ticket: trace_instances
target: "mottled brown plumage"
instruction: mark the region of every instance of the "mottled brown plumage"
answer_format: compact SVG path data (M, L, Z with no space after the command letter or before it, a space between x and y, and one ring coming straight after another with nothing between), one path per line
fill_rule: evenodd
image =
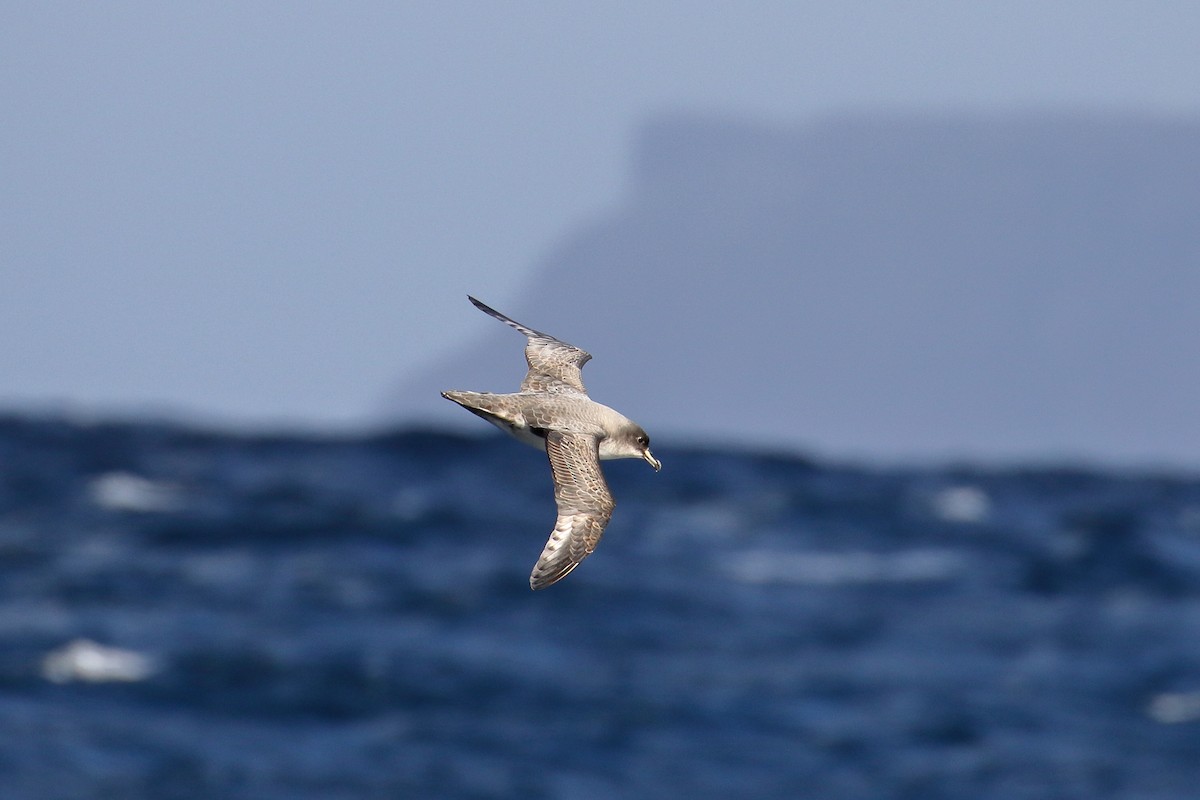
M543 589L564 577L595 549L616 506L600 468L600 459L643 458L657 470L662 466L649 450L649 437L642 428L612 409L589 399L581 378L581 368L591 357L587 352L516 322L472 297L473 305L527 336L526 356L528 371L519 392L508 394L448 391L441 394L528 444L545 449L551 466L558 512L557 522L530 576L532 589Z
M469 295L469 300L479 309L512 327L528 337L525 353L528 366L528 372L520 387L520 392L550 392L575 391L587 394L581 376L582 366L593 357L588 352L548 335L524 326Z
M546 435L546 448L553 476L558 514L556 524L531 575L531 586L536 589L548 586L564 577L595 549L612 514L615 503L599 465L597 440L593 435L569 434L552 429Z

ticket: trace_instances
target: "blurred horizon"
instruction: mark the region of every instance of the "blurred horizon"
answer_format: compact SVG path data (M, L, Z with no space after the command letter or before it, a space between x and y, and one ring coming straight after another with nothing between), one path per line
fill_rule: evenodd
M1012 118L1071 113L1191 124L1200 118L1199 58L1191 33L1200 27L1200 8L1174 2L1132 7L1118 2L1042 4L919 2L893 8L869 4L765 3L742 9L719 3L601 3L571 11L522 2L491 9L465 4L293 8L283 4L199 9L122 1L95 7L10 6L0 13L0 95L13 121L0 132L0 169L8 189L0 203L6 291L0 298L0 410L91 417L157 417L237 429L361 430L392 424L394 393L439 360L472 351L485 336L511 350L519 371L519 346L462 301L469 292L514 315L532 309L557 259L642 197L645 137L665 120L691 118L785 132L817 127L848 115ZM588 334L592 394L638 418L637 393L620 377L621 351ZM818 420L812 435L732 434L736 442L840 456L872 455L857 443L841 447L833 433L850 423ZM820 359L860 357L832 339ZM469 373L455 379L468 388L504 390ZM1127 462L1129 455L1102 450L1081 457ZM986 447L962 452L984 458L1012 455ZM1081 458L1059 444L1046 457ZM733 314L754 314L756 304L742 299ZM438 423L467 427L474 421L442 416ZM671 394L640 376L643 391Z
M1200 290L1200 4L1172 2L785 2L405 3L188 5L119 0L102 4L9 3L0 8L0 341L0 607L4 798L127 797L320 800L417 797L583 800L624 797L1012 800L1046 796L1174 800L1191 795L1200 742L1200 346L1195 313ZM582 376L592 396L645 427L664 470L626 459L572 470L588 487L555 486L545 458L439 396L440 390L515 391L524 372L523 337L468 304L467 295L593 354ZM547 592L530 591L530 569L567 520L589 535L587 561ZM593 508L598 482L610 487L616 512Z

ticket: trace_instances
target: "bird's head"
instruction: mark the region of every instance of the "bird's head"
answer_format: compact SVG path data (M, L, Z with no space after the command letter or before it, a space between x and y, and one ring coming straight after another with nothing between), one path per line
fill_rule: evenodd
M640 457L648 463L658 472L661 468L661 463L658 459L654 457L650 449L650 442L648 434L639 426L633 425L628 435L628 440L633 451L632 457Z
M608 434L599 441L599 457L604 460L631 458L640 458L650 464L656 471L661 469L661 463L650 451L648 434L639 426L625 419L619 426L609 429Z

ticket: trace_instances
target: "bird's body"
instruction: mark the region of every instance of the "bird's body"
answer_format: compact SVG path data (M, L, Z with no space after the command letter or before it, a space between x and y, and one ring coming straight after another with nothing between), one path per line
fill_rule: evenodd
M649 438L642 428L613 409L589 399L579 370L592 357L585 351L518 323L471 297L472 304L527 336L526 356L529 369L518 393L500 394L450 390L441 394L525 443L546 451L551 465L558 513L557 523L530 577L531 588L542 589L563 578L594 550L616 505L598 465L600 459L642 458L657 470L662 466L649 450Z
M545 449L545 431L555 430L599 437L599 459L629 457L609 452L614 442L611 433L635 424L609 407L594 401L585 395L573 393L548 394L535 392L523 392L503 394L457 391L446 391L443 396L461 405L522 442L539 449Z

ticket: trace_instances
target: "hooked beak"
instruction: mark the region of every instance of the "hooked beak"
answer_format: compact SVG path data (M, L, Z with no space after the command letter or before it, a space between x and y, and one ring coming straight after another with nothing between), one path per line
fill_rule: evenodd
M653 467L658 472L661 468L661 462L652 455L652 454L648 447L643 453L643 459Z

